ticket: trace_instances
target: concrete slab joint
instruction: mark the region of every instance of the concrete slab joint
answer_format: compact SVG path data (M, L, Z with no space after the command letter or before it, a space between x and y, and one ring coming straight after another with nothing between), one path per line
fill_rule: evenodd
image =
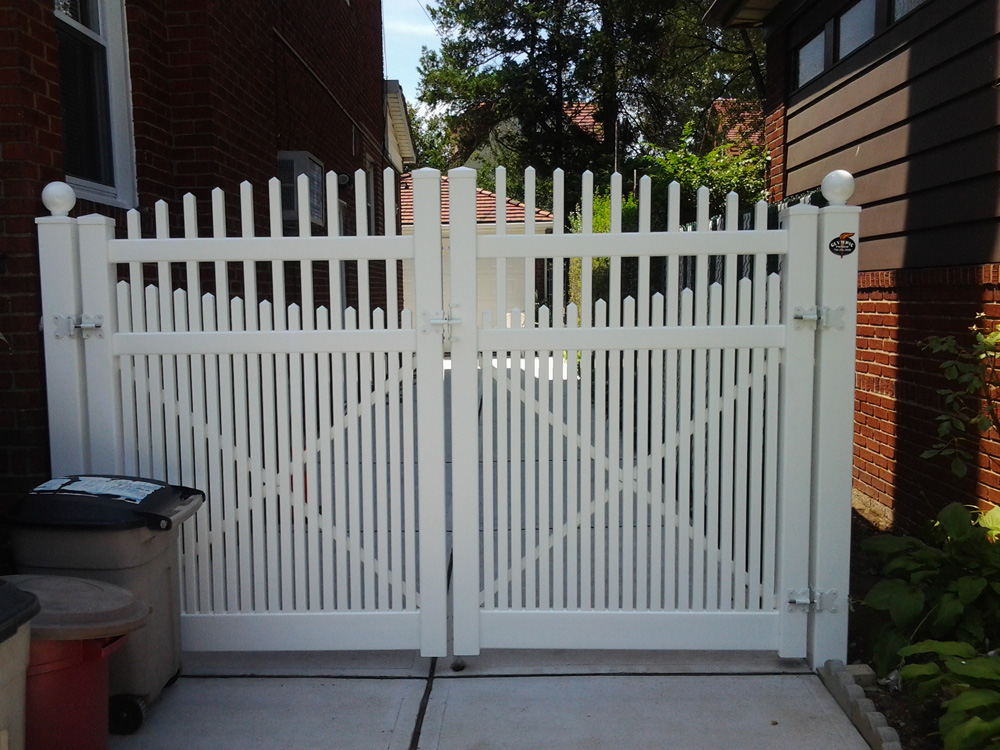
M866 697L862 684L874 684L874 678L869 669L857 669L854 664L847 668L841 660L829 660L817 671L823 683L863 737L873 750L903 750L897 730L888 726L885 716L876 710L875 704Z

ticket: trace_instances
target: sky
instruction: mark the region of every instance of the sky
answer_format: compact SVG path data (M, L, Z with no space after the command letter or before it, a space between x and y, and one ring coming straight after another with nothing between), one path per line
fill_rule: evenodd
M414 105L418 103L416 99L419 77L417 71L422 46L437 48L438 36L424 8L431 0L382 0L385 53L386 79L399 79L405 98L409 104Z

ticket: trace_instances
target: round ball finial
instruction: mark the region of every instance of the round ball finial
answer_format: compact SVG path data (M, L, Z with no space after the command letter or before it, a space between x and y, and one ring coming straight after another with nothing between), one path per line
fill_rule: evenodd
M846 205L847 201L853 194L855 190L855 181L853 176L848 172L844 170L835 170L824 177L821 186L821 192L830 205Z
M47 184L42 192L42 202L52 215L61 217L67 216L75 205L77 199L73 188L65 182L58 181Z

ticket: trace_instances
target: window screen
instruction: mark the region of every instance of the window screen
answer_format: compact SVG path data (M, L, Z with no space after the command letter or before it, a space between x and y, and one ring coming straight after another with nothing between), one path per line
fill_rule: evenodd
M922 4L926 0L894 0L893 7L893 21L896 21L903 17Z
M801 86L819 75L824 70L824 32L821 32L807 42L799 49L797 57L797 86Z
M875 0L861 0L839 17L839 32L838 59L845 57L866 42L875 36L876 5Z

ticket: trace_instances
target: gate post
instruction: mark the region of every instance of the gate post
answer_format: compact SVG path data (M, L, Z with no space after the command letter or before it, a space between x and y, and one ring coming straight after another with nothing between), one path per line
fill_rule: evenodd
M35 219L38 230L43 333L49 430L51 472L55 476L83 472L88 469L89 459L87 428L86 386L82 340L76 326L81 307L79 243L77 219L67 216L77 201L71 186L62 182L52 182L42 191L42 202L52 215Z
M802 658L808 651L808 609L791 603L808 583L810 509L808 499L811 480L811 456L810 448L816 335L813 327L802 320L796 322L795 317L814 304L816 297L816 260L814 248L817 229L817 208L800 204L783 210L779 219L782 229L788 233L788 252L782 285L781 307L787 336L780 390L780 398L783 426L779 447L781 471L777 538L780 550L778 584L780 622L778 652L781 657Z
M439 311L442 305L441 255L440 172L435 169L424 168L413 172L414 204L414 264L417 318L417 387L418 474L419 502L419 572L421 627L421 655L426 656L445 656L447 652L447 565L445 557L446 537L443 363L444 347L440 329L431 324L432 311Z
M480 653L479 605L480 579L480 526L479 522L480 476L479 440L475 428L478 423L478 319L477 276L476 175L475 169L461 167L449 170L450 215L450 246L451 312L463 320L459 335L452 338L452 379L451 398L452 434L452 474L454 630L454 655L476 655Z
M854 179L848 172L838 170L827 175L822 182L822 193L831 205L819 210L817 283L818 301L824 319L816 350L816 382L814 398L814 420L810 582L814 602L809 627L809 664L816 669L832 658L846 661L850 565L850 549L855 377L859 207L845 205L854 191Z
M88 471L95 473L123 474L124 470L123 441L123 423L120 374L115 359L113 340L117 327L116 268L108 259L109 244L114 238L115 220L97 214L81 217L77 220L79 231L83 322L97 327L89 329L84 351L84 365L86 370L88 439L90 453Z

